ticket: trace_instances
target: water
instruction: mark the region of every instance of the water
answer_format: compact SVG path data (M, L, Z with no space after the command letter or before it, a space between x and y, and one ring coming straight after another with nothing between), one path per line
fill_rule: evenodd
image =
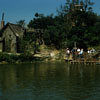
M13 65L0 65L0 100L100 100L100 66L80 65L71 65L63 62L61 63L37 63L31 64Z

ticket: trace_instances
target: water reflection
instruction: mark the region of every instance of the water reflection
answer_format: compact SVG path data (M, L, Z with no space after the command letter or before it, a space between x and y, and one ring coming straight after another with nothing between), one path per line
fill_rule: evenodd
M2 98L2 100L95 100L93 99L98 100L100 99L100 66L81 65L73 65L67 64L63 62L62 63L58 62L60 63L37 63L31 64L13 65L1 65L0 68L0 98Z

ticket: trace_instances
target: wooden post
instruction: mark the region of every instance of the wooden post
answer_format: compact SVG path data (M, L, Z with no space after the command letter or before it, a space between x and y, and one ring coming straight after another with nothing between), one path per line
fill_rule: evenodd
M75 52L75 61L77 57L77 51L76 53L77 47L76 46L76 42L74 42L74 46Z

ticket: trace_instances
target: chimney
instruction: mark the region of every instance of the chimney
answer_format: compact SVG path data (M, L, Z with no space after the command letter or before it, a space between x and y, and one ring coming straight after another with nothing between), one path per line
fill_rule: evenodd
M5 24L4 17L4 12L2 15L1 27L1 30L3 28Z

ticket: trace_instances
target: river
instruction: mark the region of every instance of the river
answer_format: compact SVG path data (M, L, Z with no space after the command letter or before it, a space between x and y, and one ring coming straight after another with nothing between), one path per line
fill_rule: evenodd
M13 65L15 64L5 65L0 65L0 100L100 100L100 67L98 64L97 66L95 65L92 66L88 65L71 65L64 62L51 62L53 63L47 62L49 63L37 62L39 63L29 64L19 64Z

